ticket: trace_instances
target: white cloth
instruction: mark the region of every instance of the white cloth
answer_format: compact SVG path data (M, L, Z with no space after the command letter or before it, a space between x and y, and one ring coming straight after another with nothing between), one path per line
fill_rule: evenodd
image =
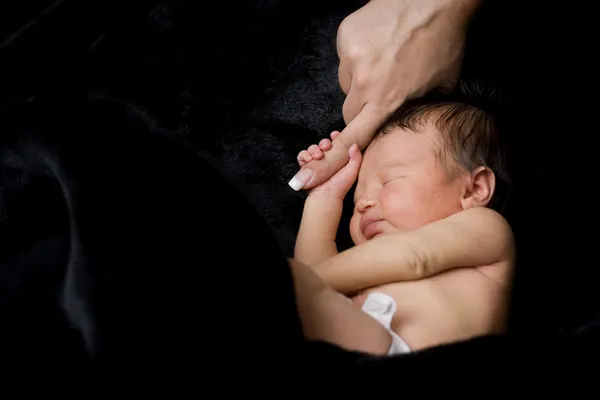
M373 292L369 294L362 306L362 310L376 320L388 330L392 338L392 343L387 355L403 354L411 352L410 348L406 342L397 334L391 329L391 322L396 310L396 303L394 299L389 296L382 293Z

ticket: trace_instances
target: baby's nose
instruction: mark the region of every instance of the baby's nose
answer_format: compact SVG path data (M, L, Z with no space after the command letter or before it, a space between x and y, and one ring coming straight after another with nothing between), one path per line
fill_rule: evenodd
M374 199L360 199L357 205L357 208L359 212L364 212L370 208L374 207L376 204L376 200Z

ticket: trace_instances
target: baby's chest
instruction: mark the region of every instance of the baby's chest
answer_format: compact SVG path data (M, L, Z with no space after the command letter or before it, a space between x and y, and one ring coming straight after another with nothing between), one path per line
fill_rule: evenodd
M492 329L495 320L502 317L501 304L503 300L499 287L475 270L465 269L450 272L420 281L402 282L386 285L370 289L366 294L370 292L378 292L385 293L396 301L396 312L392 320L392 328L402 336L418 336L418 339L427 342L436 341L445 338L457 338L483 333Z

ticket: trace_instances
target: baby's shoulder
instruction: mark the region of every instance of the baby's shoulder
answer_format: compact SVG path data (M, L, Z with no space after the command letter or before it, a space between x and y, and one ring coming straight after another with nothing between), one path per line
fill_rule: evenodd
M510 226L506 218L502 214L495 210L488 207L478 206L476 207L472 207L454 214L453 218L457 220L467 221L472 223L484 221L488 224L493 224L494 227L511 230Z
M463 231L468 233L472 238L492 240L495 242L503 244L507 253L507 256L511 256L515 246L513 231L507 219L500 213L490 208L484 207L474 207L460 212L454 215L449 218L451 224L460 225L464 227Z

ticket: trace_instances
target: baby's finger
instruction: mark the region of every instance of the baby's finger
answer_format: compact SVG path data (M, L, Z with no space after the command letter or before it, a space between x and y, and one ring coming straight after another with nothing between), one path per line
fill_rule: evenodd
M330 149L331 149L332 144L331 140L327 139L323 139L319 142L319 146L321 150L326 151Z
M362 162L362 155L359 148L357 144L353 144L349 150L349 155L350 159L348 164L343 168L345 174L348 174L348 178L353 177L354 180L358 173L360 166Z
M323 158L323 152L319 147L318 145L311 145L308 149L308 151L313 158L314 159L319 160Z
M334 131L330 134L331 140L333 140L342 132L337 131Z
M348 151L350 158L349 162L341 169L330 178L330 182L333 184L345 194L349 191L355 181L356 181L362 160L362 156L359 148L357 144L353 144Z
M359 148L357 144L354 144L350 147L349 152L349 156L351 161L360 162L362 161L362 155Z
M297 159L300 165L301 166L313 160L312 156L310 154L307 150L303 150L298 154Z

